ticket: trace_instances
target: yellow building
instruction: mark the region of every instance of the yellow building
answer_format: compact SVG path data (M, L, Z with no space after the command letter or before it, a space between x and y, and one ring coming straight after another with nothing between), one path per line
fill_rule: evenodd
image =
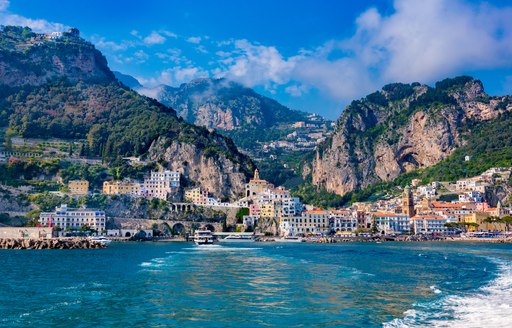
M471 227L473 226L468 227L468 231L502 231L502 232L506 231L506 223L490 222L485 222L486 219L495 215L491 215L487 212L475 212L471 214L464 217L462 221L468 223L474 223L478 224L478 227Z
M263 218L272 218L276 217L276 206L274 202L268 202L270 203L265 203L260 205L260 217Z
M190 189L185 191L184 196L184 197L187 202L191 202L195 204L204 204L204 205L208 204L208 200L209 194L208 190L202 189L201 187L197 187L197 188Z
M73 180L69 181L68 186L70 194L75 195L86 195L88 192L89 186L89 182L85 180Z
M109 195L129 195L134 196L138 195L140 188L140 184L138 183L127 180L119 181L115 180L113 181L105 181L103 184L103 193Z

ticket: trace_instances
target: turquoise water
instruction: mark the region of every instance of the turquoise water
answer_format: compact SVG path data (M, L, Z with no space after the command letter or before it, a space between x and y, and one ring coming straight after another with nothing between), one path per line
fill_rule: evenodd
M504 327L512 323L512 245L425 243L267 244L263 243L198 247L188 243L117 243L106 249L96 250L0 251L0 327L46 326L59 327L165 327L169 326L192 327L382 327Z

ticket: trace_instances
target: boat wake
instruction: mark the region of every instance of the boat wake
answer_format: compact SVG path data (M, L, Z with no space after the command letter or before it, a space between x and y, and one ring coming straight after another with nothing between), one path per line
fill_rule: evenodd
M252 251L259 250L262 248L250 247L234 247L218 245L196 245L195 247L187 248L183 249L185 250L195 252L237 252Z
M512 264L503 260L494 260L498 265L499 272L497 277L487 285L477 290L476 292L464 295L450 295L433 302L417 305L418 309L412 309L405 312L405 317L400 319L395 319L382 325L386 327L461 327L465 328L488 327L507 327L512 321ZM435 293L437 288L432 288Z

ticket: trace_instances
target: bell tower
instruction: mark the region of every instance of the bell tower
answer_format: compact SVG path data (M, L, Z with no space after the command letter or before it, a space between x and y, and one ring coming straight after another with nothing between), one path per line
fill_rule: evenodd
M406 186L404 190L404 192L402 196L402 214L410 215L408 216L412 218L415 214L414 203L413 194L410 186Z

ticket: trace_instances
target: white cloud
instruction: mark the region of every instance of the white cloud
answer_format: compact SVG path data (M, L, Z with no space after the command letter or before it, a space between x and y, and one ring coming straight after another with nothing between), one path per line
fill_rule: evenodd
M293 62L285 60L276 48L253 44L245 40L239 40L235 42L235 48L241 51L241 55L239 55L232 60L224 60L224 63L230 63L231 65L227 67L225 71L218 73L219 77L225 77L242 83L249 86L264 85L270 90L274 84L286 84L290 79L290 73L294 66Z
M143 39L144 44L148 45L163 44L166 40L166 38L157 32L155 31L152 32L147 36Z
M0 25L10 25L23 26L30 27L33 31L41 33L47 32L58 31L65 31L68 27L63 24L51 22L43 19L32 19L18 15L9 13L8 8L10 4L10 0L0 0Z
M137 77L141 84L148 88L152 88L157 86L163 84L171 86L179 86L180 84L189 82L194 79L199 78L208 77L209 73L201 68L197 67L187 67L178 66L162 71L157 78L152 78L148 79L141 77Z
M199 44L201 42L202 38L200 37L190 37L185 40L185 41L191 43L195 44Z
M106 38L101 36L96 35L92 35L94 36L91 36L90 41L97 47L102 50L110 51L114 51L115 52L127 50L129 48L136 46L135 42L130 41L126 41L116 42L107 40Z
M303 95L308 91L308 87L304 86L306 85L300 85L294 84L285 88L285 92L295 97L299 97Z
M313 50L300 50L297 55L286 58L274 47L255 44L246 40L228 41L217 45L234 48L230 50L224 49L215 53L220 57L221 69L214 70L215 75L229 78L250 86L262 85L271 90L277 86L291 84L284 90L297 97L313 87L334 99L346 101L362 96L390 82L412 82L417 81L425 83L473 70L512 67L512 7L497 8L487 4L478 4L461 0L395 0L393 13L385 16L375 8L368 9L355 20L355 34L346 39L332 40Z
M0 11L5 11L9 7L10 1L8 0L0 0Z
M65 31L68 27L63 24L51 22L43 19L32 19L21 16L16 14L0 13L0 25L10 25L25 26L29 27L34 31L40 33L56 31Z
M142 50L139 50L134 53L134 57L136 58L139 63L143 63L144 62L148 59L149 59L149 55Z
M168 37L172 38L176 38L179 36L173 32L165 30L164 30L162 31L161 32L161 33Z

